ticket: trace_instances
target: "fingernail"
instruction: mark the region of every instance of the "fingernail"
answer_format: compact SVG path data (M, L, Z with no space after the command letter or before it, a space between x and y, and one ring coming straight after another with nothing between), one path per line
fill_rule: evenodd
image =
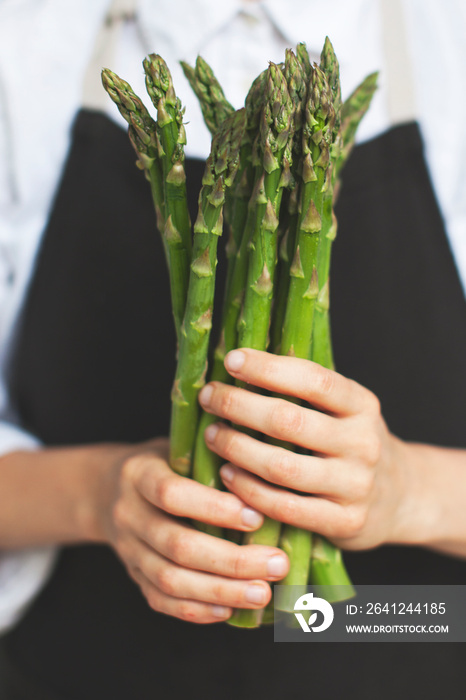
M250 508L247 507L242 509L241 515L241 519L243 524L249 527L258 527L262 521L262 517L260 513Z
M219 429L217 425L213 424L209 426L205 430L204 434L205 440L209 442L213 442L214 441Z
M230 351L226 356L224 363L226 368L229 370L236 371L240 370L244 363L245 359L245 354L239 350Z
M279 555L275 555L268 560L267 565L267 569L268 575L275 577L281 577L285 576L287 569L287 562L284 557Z
M222 606L214 605L216 606L212 606L212 613L214 617L221 618L225 618L230 617L230 609L226 607Z
M267 595L265 591L262 586L254 585L250 585L245 590L245 600L251 603L257 604L261 604L266 602Z
M199 395L199 399L200 403L204 406L208 406L210 402L213 391L213 387L209 385L206 385L201 391Z
M225 482L231 482L233 479L234 475L234 471L232 467L228 466L223 466L220 470L220 474L222 478Z

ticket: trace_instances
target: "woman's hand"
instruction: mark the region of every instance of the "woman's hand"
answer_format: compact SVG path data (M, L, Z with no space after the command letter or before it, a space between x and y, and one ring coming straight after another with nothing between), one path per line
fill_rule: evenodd
M99 511L102 515L101 528L104 537L114 548L153 609L186 620L199 623L218 622L230 618L233 608L262 608L270 601L271 591L266 581L274 582L284 577L288 569L288 560L280 549L256 545L241 546L198 531L186 519L192 519L218 526L248 532L262 525L263 517L233 494L216 490L175 474L167 464L168 445L165 439L134 448L135 455L130 456L126 453L114 460L114 467L106 475L105 502L100 502Z
M292 443L299 448L295 452L257 439L221 423L210 426L205 435L208 446L228 462L221 470L221 476L228 489L259 512L278 520L323 534L340 546L349 549L371 548L385 542L403 542L408 514L406 475L404 471L404 444L390 434L382 417L378 400L373 393L351 380L309 361L244 349L231 352L226 357L225 366L233 377L269 391L302 400L302 405L215 382L204 387L200 394L200 402L207 411L276 439ZM302 455L300 448L311 453Z

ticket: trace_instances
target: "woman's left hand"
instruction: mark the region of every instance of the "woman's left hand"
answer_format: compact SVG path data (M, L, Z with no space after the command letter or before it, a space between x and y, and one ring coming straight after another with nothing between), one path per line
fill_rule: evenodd
M232 351L226 356L225 365L232 377L272 392L300 400L301 406L285 399L261 395L252 391L216 382L205 385L198 399L207 411L232 422L296 446L297 452L259 440L222 423L209 426L205 435L207 445L229 463L221 468L221 476L228 489L253 508L274 519L319 533L345 549L366 549L388 542L401 542L406 539L404 531L407 508L404 497L407 492L406 475L403 468L405 444L390 433L381 414L379 401L374 394L354 381L309 361L246 349Z

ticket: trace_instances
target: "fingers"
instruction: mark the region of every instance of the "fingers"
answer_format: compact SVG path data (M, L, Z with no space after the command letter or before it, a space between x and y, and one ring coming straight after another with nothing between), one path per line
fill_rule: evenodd
M289 441L304 448L330 455L350 454L354 443L350 420L338 419L314 410L297 405L287 400L265 396L236 387L212 381L201 390L199 400L205 410L218 416L280 440Z
M360 526L359 519L359 508L346 506L321 498L308 495L304 496L298 495L271 485L237 467L227 464L220 471L221 477L228 488L256 508L260 508L263 513L273 519L321 534L332 539L340 537L349 537L356 528Z
M198 601L228 608L251 608L255 609L263 607L271 600L271 587L262 580L242 580L226 578L181 567L155 552L143 543L135 540L132 545L135 554L133 560L135 565L156 588L164 594L171 597Z
M211 425L205 432L205 437L208 447L229 462L279 486L308 493L325 495L338 500L350 500L357 496L357 491L361 478L359 472L363 470L357 464L350 470L345 462L336 458L326 458L297 454L289 450L262 442L221 423Z
M273 392L290 395L303 400L322 410L340 415L350 415L364 410L377 402L376 397L368 390L352 380L310 361L291 357L285 357L250 349L242 349L229 352L225 359L225 366L229 373L236 378Z
M224 606L211 605L193 600L175 598L165 594L152 583L138 568L130 570L130 574L140 587L150 607L156 611L178 618L185 621L201 624L210 624L227 620L232 614L232 609Z
M130 467L133 471L134 484L142 496L151 503L171 515L193 519L218 526L245 531L250 531L259 528L263 522L263 516L249 507L232 494L224 492L205 486L187 478L174 474L167 464L161 461L156 464L151 456L142 456L135 459Z
M141 502L140 507L130 507L117 513L119 529L125 533L129 530L159 554L179 566L222 576L239 579L258 579L274 581L284 578L288 569L288 561L286 555L278 548L256 545L241 546L233 543L198 531L166 515L146 502Z

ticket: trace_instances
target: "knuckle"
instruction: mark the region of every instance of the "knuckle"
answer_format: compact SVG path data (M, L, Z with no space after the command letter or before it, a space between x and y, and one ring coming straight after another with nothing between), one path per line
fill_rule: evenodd
M176 594L177 590L176 572L174 568L169 566L165 566L157 573L156 580L156 585L161 591L167 595L172 596Z
M261 360L260 369L261 375L267 385L274 387L279 383L283 376L284 366L283 364L284 360L283 356L278 356L268 352L265 357Z
M241 489L240 496L242 500L246 502L249 506L255 507L256 503L260 500L260 489L257 482L251 479L246 479L244 484L241 485Z
M192 540L191 533L187 532L179 532L171 536L169 543L169 548L172 559L178 563L184 563L190 561L192 553Z
M222 604L226 599L226 594L225 585L220 582L216 582L212 584L211 593L213 599L216 604Z
M113 522L117 529L122 530L128 525L129 521L129 510L126 504L122 499L118 499L115 503L112 508L112 516Z
M123 562L128 562L130 558L130 552L125 537L117 537L115 541L115 549L118 555Z
M319 368L316 372L312 378L313 388L315 390L321 395L325 397L329 396L334 392L335 386L335 373L330 370L323 368Z
M216 490L212 489L213 493L209 495L204 504L203 513L203 518L204 522L208 522L220 526L224 523L229 512L227 505L223 498L224 494L222 494Z
M145 596L149 607L155 611L159 612L163 612L163 605L161 604L161 600L159 594L154 589L150 589Z
M132 483L136 480L136 476L145 466L147 462L147 455L134 455L127 458L123 463L121 470L121 476L124 481Z
M291 496L283 495L280 499L276 499L273 510L274 510L274 519L284 522L289 523L293 523L296 519L296 504L295 499Z
M177 612L180 618L186 621L195 621L199 615L199 611L198 606L188 601L183 601L178 604Z
M352 491L354 499L359 500L366 500L373 488L374 482L374 472L366 470L361 470L354 474L353 475Z
M173 476L168 476L158 480L157 484L155 488L156 505L169 512L175 507L177 499L178 487L178 480Z
M219 401L219 408L221 415L229 416L234 410L236 403L234 396L234 392L229 388L225 388L220 392Z
M231 568L233 573L233 577L238 578L242 578L247 573L249 557L244 549L239 547L239 550L236 554L233 559Z
M345 513L344 524L345 536L354 538L361 534L365 526L367 519L367 512L365 508L347 508Z
M374 393L367 389L366 401L369 412L373 415L377 417L381 416L381 404L379 399Z
M230 461L234 461L233 458L237 452L238 445L239 441L239 434L234 431L229 430L227 431L220 431L225 433L221 437L221 442L222 452L225 458Z
M294 453L283 449L274 452L267 467L267 475L270 481L282 486L288 486L293 487L297 480L300 471Z
M279 399L272 409L270 416L269 423L270 429L273 435L284 436L296 435L300 434L303 428L303 416L302 409L289 401Z
M363 457L367 463L371 466L375 466L379 461L381 457L382 447L381 440L378 435L371 431L366 433L363 442Z

